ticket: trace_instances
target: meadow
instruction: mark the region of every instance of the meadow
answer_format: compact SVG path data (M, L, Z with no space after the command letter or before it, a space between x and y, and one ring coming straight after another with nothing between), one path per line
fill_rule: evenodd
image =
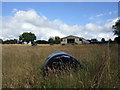
M91 44L71 45L64 45L66 46L58 45L40 45L36 46L26 45L19 45L15 44L17 45L2 45L2 87L5 88L90 88L93 83L93 79L96 74L97 73L102 62L105 58L105 56L108 60L108 62L105 68L99 84L99 88L119 88L120 86L120 78L118 74L118 69L119 65L118 60L118 45L116 44L110 44L108 49L108 44L99 44L101 45L95 44ZM62 73L58 75L52 73L47 77L43 77L41 73L41 69L43 66L48 55L51 55L49 54L53 53L57 51L63 51L69 54L70 54L79 60L80 62L84 67L85 68L78 70L80 71L72 72L74 71L63 73Z

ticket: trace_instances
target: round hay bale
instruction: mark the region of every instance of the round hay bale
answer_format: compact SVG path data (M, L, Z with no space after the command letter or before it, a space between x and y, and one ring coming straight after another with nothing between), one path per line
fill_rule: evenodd
M71 55L68 54L64 52L59 51L59 52L52 53L52 54L47 57L45 64L43 67L43 73L45 76L47 72L48 73L52 71L53 72L59 72L64 71L75 70L81 67L80 63L76 58Z

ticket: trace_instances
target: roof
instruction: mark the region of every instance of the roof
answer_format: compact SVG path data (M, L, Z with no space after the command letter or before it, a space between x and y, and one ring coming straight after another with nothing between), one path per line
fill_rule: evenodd
M84 39L81 37L70 35L62 38L60 39L71 38L69 39L77 38Z

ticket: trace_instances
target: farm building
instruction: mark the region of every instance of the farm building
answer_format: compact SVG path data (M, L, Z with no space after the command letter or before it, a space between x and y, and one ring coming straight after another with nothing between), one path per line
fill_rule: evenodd
M61 44L77 44L90 43L90 42L83 38L71 35L61 38Z

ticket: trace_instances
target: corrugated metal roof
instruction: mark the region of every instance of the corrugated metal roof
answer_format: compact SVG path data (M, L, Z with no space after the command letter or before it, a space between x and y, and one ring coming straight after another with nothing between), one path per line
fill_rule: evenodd
M84 38L76 36L71 35L67 36L60 39L71 38L77 38L84 39Z

